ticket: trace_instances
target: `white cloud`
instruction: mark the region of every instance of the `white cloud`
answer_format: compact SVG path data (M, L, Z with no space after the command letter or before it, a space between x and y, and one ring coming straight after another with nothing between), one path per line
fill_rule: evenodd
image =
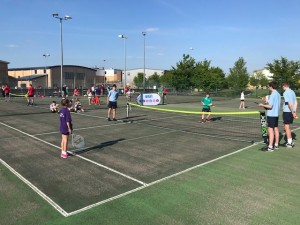
M19 46L14 44L10 44L8 45L7 46L7 47L12 48L17 48Z
M159 30L159 28L148 28L144 31L149 32L155 32Z

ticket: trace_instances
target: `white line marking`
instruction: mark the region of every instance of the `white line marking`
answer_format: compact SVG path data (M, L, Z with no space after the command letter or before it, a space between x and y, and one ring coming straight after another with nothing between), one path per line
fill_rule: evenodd
M64 216L66 217L70 215L64 210L56 203L50 198L41 191L34 185L29 181L21 175L15 170L11 167L4 161L1 159L0 158L0 162L15 175L22 181L26 184L34 191L45 200L60 213Z
M80 128L72 129L75 131L82 130L91 129L104 127L108 127L112 126L123 125L127 123L114 123L116 124L104 125L95 126ZM40 136L44 135L53 134L60 133L59 131L55 131L53 132L49 132L43 133L33 134L33 136Z
M227 154L217 158L200 164L189 168L185 170L179 172L163 178L150 183L145 186L140 187L124 193L105 200L101 201L85 207L69 213L68 215L71 216L87 210L103 204L114 200L125 196L135 192L151 186L161 182L177 176L188 172L195 169L206 165L222 159L232 155L236 154L245 150L252 147L256 146L258 144L253 144L251 145L246 147L238 150L234 152Z

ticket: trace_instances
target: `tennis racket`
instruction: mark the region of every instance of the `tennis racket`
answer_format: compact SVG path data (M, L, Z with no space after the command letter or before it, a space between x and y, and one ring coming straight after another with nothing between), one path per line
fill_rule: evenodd
M80 135L74 134L72 134L72 146L77 149L84 148L85 146L85 142L84 138Z

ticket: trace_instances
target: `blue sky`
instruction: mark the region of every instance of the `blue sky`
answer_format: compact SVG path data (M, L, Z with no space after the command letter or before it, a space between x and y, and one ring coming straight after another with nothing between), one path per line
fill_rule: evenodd
M58 12L61 16L69 15L74 18L63 23L64 64L80 65L89 67L124 68L124 41L117 35L122 34L127 35L127 69L143 68L144 40L141 32L147 31L146 40L146 67L156 69L169 69L182 59L182 54L189 54L198 61L206 59L211 60L213 66L220 66L227 74L239 57L243 57L247 63L248 72L262 68L268 63L283 56L291 60L299 60L300 50L300 0L153 0L9 0L0 0L0 60L9 61L9 68L53 65L60 65L60 27L59 20L53 18L51 13ZM44 53L49 53L51 57L43 57Z

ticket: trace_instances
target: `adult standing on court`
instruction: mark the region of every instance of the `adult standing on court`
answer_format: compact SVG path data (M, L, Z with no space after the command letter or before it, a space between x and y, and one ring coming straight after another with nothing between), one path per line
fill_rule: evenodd
M116 87L115 83L112 87L112 88L108 93L107 99L108 109L108 121L111 121L110 115L112 114L113 119L111 120L116 121L117 121L116 116L117 101L118 97L118 92L116 91Z
M62 100L63 99L66 97L66 85L63 85L61 93Z
M245 98L244 91L241 91L240 98L240 104L239 109L245 109Z
M70 101L67 99L62 99L61 104L63 108L60 111L60 131L62 135L61 146L61 157L63 158L67 158L68 156L67 152L69 136L72 132L72 120L70 112L68 108L70 105Z
M259 106L268 109L267 112L267 120L268 128L269 142L267 151L269 152L273 152L275 147L275 149L279 149L279 138L278 121L280 106L281 101L281 97L277 90L278 84L276 81L273 81L269 83L269 88L271 92L271 94L269 98L269 102L265 104L260 103ZM275 137L275 145L274 142L274 135Z
M28 90L27 93L27 98L28 104L27 104L28 106L31 105L33 106L34 104L34 94L35 90L33 86L31 85L33 84L29 84Z
M210 114L211 110L210 106L212 106L212 98L210 96L209 92L206 92L206 96L202 98L202 101L201 102L203 106L202 111L203 112L201 121L199 122L203 123L207 121L208 123L210 120ZM206 115L206 120L205 117L205 113Z
M298 105L296 96L294 91L290 89L289 84L286 82L285 81L282 85L282 86L284 90L283 97L284 97L283 112L283 119L284 127L287 139L286 147L290 148L294 147L294 144L292 139L292 135L290 127L291 126L289 125L293 123L293 119L297 118L297 113L296 115L297 107Z

